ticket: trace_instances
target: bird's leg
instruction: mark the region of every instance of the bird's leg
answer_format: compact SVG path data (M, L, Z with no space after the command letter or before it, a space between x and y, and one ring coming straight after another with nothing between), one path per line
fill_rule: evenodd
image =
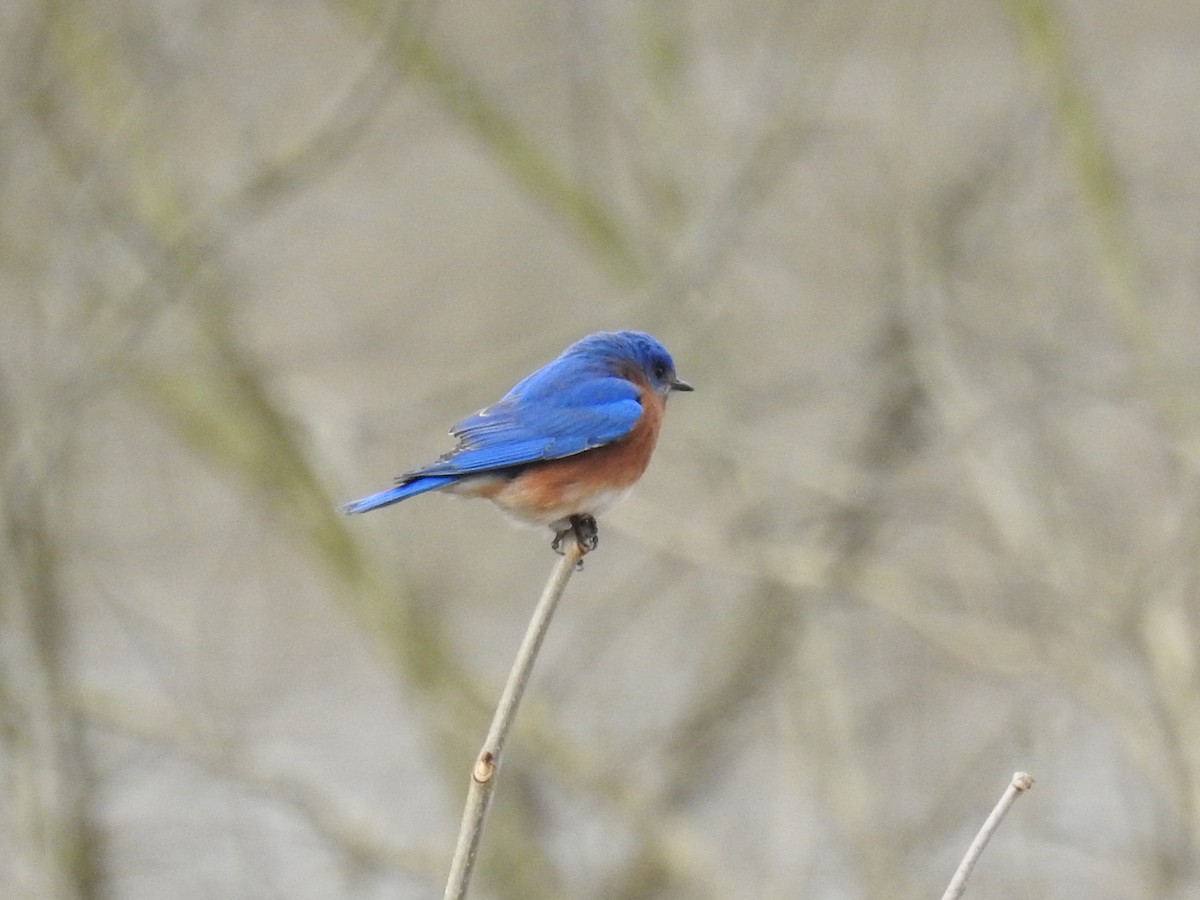
M573 537L584 555L596 549L598 545L598 526L594 517L590 515L574 515L569 517L567 527L557 532L551 546L556 553L564 555L563 542L569 536ZM582 558L578 566L582 569Z

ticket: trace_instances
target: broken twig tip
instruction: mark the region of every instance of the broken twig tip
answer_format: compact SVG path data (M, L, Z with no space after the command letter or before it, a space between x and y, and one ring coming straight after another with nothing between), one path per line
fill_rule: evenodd
M477 759L472 770L472 779L478 783L483 784L491 780L494 775L496 770L495 757L491 752L484 751Z

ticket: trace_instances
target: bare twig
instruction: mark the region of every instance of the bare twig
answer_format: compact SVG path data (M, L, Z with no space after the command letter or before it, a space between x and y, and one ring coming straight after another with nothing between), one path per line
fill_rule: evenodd
M568 581L583 556L584 550L575 540L564 541L564 555L552 572L535 609L498 704L489 732L472 768L469 790L457 844L444 896L445 900L460 900L466 896L496 778L501 762L503 748L537 655L551 619Z
M1032 787L1034 781L1031 776L1023 772L1016 772L1009 785L970 846L944 894L942 900L956 900L962 896L965 890L967 880L984 849L1003 818L1017 797Z

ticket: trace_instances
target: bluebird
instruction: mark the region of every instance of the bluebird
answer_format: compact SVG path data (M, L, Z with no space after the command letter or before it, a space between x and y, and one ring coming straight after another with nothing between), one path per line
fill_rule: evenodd
M672 356L654 337L639 331L596 332L571 345L556 359L519 382L495 404L476 412L450 429L458 445L434 462L399 475L394 487L342 506L345 513L356 514L384 507L432 490L490 500L517 521L551 527L556 532L552 547L559 553L566 535L573 534L584 553L598 545L597 517L625 495L646 470L659 435L668 396L675 391L692 391L694 387L677 377Z

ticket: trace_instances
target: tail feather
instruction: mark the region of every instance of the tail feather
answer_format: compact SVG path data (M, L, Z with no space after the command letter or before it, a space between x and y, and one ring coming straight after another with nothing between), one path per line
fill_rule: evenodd
M340 507L341 511L347 514L359 514L390 505L419 494L438 489L459 480L457 476L417 478L391 488L346 504Z

